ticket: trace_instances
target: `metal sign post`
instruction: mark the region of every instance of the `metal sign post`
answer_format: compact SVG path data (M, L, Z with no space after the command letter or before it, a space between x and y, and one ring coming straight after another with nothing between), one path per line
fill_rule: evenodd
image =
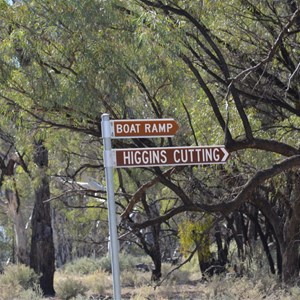
M103 114L101 118L102 118L101 125L103 141L104 149L104 162L107 194L108 206L109 229L110 239L110 251L112 271L113 283L113 291L115 300L121 300L120 276L119 259L119 248L117 231L116 212L114 196L114 191L113 168L111 156L111 127L109 118L109 114Z
M198 165L219 164L224 164L230 156L224 145L216 146L197 146L144 148L124 149L112 149L111 142L111 138L121 138L170 137L174 136L179 128L177 122L173 119L144 119L122 120L114 120L110 121L108 114L103 114L101 124L104 149L104 163L106 180L108 204L110 243L110 250L113 280L114 300L121 300L120 283L119 252L114 195L113 178L113 168L147 167L152 166Z

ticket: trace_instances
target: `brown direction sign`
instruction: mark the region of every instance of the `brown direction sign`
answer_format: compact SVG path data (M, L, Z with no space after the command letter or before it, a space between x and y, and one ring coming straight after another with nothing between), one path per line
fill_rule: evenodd
M174 136L179 128L177 122L173 119L127 119L123 120L112 120L110 121L112 133L112 138L122 138L143 137L170 137Z
M112 150L113 162L113 166L119 168L140 167L176 165L196 165L219 164L223 164L227 161L229 154L224 146L194 146L189 147L173 147L143 148L121 149Z

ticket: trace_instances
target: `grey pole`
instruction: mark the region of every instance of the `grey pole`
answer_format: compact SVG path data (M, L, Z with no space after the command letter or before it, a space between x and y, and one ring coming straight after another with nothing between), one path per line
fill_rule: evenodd
M119 259L119 248L117 231L116 212L114 196L114 188L113 169L111 153L112 153L111 138L111 129L109 117L109 114L104 114L100 117L102 118L101 125L103 141L104 149L104 165L105 169L106 185L108 205L109 232L110 236L110 245L109 249L110 251L112 271L114 300L121 300L120 278Z

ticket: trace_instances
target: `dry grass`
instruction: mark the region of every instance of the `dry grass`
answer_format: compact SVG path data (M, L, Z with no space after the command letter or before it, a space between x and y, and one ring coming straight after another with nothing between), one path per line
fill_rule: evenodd
M151 273L138 271L134 267L130 269L127 268L121 272L121 283L122 299L133 300L195 300L199 299L216 300L235 300L252 299L281 300L293 300L300 299L300 288L297 286L289 287L285 287L280 284L275 276L271 276L267 270L248 272L242 277L236 277L232 274L216 276L207 281L203 281L196 265L192 262L180 269L173 272L158 286L151 283ZM102 269L95 270L92 268L84 272L72 272L64 270L58 270L55 274L55 287L58 293L52 300L66 299L83 300L88 300L112 299L112 275ZM26 289L21 284L23 279L29 280L29 272L24 272L19 283L16 279L15 272L11 272L0 276L0 300L11 300L15 299L30 300L39 300L43 299L40 291L31 288ZM172 270L173 266L164 263L162 271L164 276ZM73 296L73 298L68 298L68 295Z
M202 281L199 272L194 271L188 272L189 269L193 271L193 266L186 266L181 270L177 270L170 275L161 285L157 286L150 282L151 274L147 272L145 273L135 270L126 270L121 273L121 281L122 299L139 300L195 300L199 299L216 300L241 300L245 299L290 300L300 299L300 287L283 288L276 278L266 273L255 276L236 277L223 275L213 277L207 281ZM112 299L112 290L111 275L106 272L100 271L89 275L84 275L81 279L77 277L77 280L81 280L90 289L85 298L80 297L78 300L87 299ZM163 265L163 275L167 274L173 266L167 265ZM56 280L59 281L66 275L57 271ZM102 287L96 287L98 283Z

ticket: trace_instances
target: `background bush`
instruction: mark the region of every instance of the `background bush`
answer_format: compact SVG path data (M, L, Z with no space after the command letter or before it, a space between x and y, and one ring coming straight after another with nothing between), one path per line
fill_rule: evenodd
M42 295L38 283L39 279L39 275L36 274L33 270L28 267L24 265L10 265L4 268L4 273L0 275L0 299L3 300L19 299L26 300L33 300L42 299Z
M66 273L70 273L84 275L93 273L98 270L99 270L100 266L99 264L99 260L94 259L86 257L84 257L75 260L71 262L66 264L63 269Z
M149 257L141 256L136 256L122 252L119 256L120 271L122 271L131 270L131 271L136 269L136 265L143 263L149 265L149 267L151 266L151 262ZM111 272L111 265L110 256L106 256L102 257L99 261L100 268L108 272Z
M0 276L0 281L3 285L7 285L12 286L19 285L25 290L31 288L32 288L38 284L39 280L39 275L36 274L33 269L29 268L28 266L15 264L17 265L10 265L5 268L4 273L4 274Z
M57 283L56 288L56 292L58 297L63 300L66 300L74 298L79 295L80 295L84 296L88 289L82 282L76 279L70 278L66 278Z

